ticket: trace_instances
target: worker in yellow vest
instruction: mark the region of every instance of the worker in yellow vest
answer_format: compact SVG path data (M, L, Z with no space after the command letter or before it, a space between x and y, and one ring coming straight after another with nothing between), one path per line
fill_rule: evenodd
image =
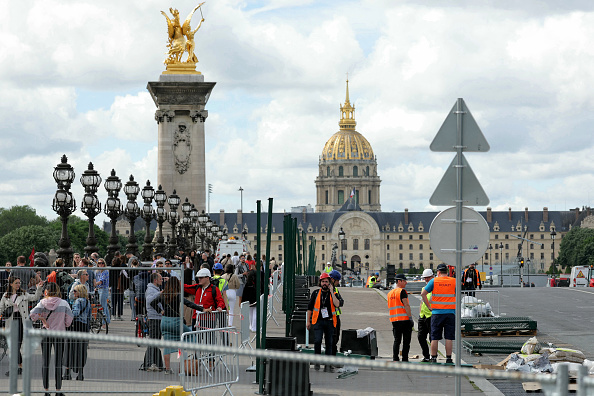
M394 340L393 347L393 361L400 361L399 356L400 343L402 342L402 362L408 362L408 356L410 348L411 337L414 323L412 317L409 302L405 288L407 283L406 278L404 274L397 274L395 277L396 283L396 287L388 293L387 299L389 311L389 318L392 324Z
M341 303L338 296L334 292L334 288L330 281L330 277L328 273L323 273L320 277L320 289L317 289L312 292L308 306L306 321L306 325L308 332L313 326L314 332L314 354L321 354L321 348L322 338L325 338L325 355L330 356L332 355L334 329L337 323L336 308L340 307ZM328 373L332 371L331 365L326 365L324 371ZM321 367L317 363L314 368L317 372Z
M376 281L376 279L375 275L370 275L372 276L368 276L367 281L365 287L370 288L372 288Z
M427 341L427 336L430 335L431 327L431 319L432 313L428 306L423 302L421 302L418 323L418 341L420 345L422 350L423 358L420 362L430 362L430 353ZM425 269L422 274L422 277L426 284L434 278L434 272L430 269ZM427 298L430 302L432 293L428 293ZM431 337L428 338L431 340Z
M431 324L431 362L436 363L439 340L445 337L446 363L453 363L452 358L452 348L455 337L456 292L456 278L448 276L448 267L443 263L438 265L437 270L437 277L429 281L423 289L421 293L422 300L432 313ZM428 293L432 293L432 300L429 304L428 297Z
M324 267L324 272L330 274L333 270L333 268L330 262L327 262L325 269Z

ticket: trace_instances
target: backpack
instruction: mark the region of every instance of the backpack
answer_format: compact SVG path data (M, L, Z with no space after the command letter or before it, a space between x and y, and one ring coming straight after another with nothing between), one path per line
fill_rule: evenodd
M56 275L56 282L60 288L63 297L64 295L65 299L67 299L68 293L70 288L74 281L74 277L73 279L66 271L59 271Z

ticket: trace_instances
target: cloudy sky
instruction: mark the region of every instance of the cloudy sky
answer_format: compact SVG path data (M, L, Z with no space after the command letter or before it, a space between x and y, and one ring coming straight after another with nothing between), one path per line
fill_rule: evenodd
M594 118L594 4L590 1L340 1L259 1L209 0L203 7L205 22L197 35L198 68L208 81L217 82L207 106L206 136L207 182L214 186L209 209L235 211L240 208L239 186L243 187L244 211L255 210L255 201L274 197L275 212L306 204L314 205L318 158L327 139L338 130L339 104L344 101L346 72L350 81L350 97L356 108L357 129L370 141L378 160L383 211L437 210L428 201L454 154L431 152L428 147L457 98L463 97L492 148L489 153L468 153L466 157L490 199L492 209L562 210L589 205L594 176L592 125ZM146 89L147 81L156 81L163 70L167 25L160 11L177 6L183 18L198 3L177 0L25 1L0 0L0 146L4 155L0 165L0 208L25 203L52 219L51 201L56 188L51 173L65 152L78 175L73 191L79 203L83 193L78 179L91 160L104 179L113 167L123 179L132 174L143 184L146 178L156 182L157 158L157 126L154 120L155 107ZM103 202L107 194L101 188L100 197ZM196 13L193 27L200 21Z

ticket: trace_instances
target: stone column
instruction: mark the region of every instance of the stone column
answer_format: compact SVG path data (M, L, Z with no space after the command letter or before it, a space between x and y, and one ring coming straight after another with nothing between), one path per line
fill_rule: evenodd
M168 74L160 75L159 82L149 82L147 88L157 107L155 116L158 126L158 171L157 182L169 196L175 189L182 202L187 198L199 211L206 210L205 151L205 134L204 123L208 115L205 105L216 82L204 82L204 76L200 74ZM166 209L170 210L166 203Z

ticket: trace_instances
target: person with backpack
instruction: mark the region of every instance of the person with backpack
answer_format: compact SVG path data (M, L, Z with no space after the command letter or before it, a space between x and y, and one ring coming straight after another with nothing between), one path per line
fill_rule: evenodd
M216 263L213 268L214 271L214 275L211 281L211 283L218 287L222 294L223 298L225 302L226 310L229 311L229 301L227 297L227 291L229 287L227 279L222 277L223 273L223 265L220 263Z
M201 268L196 275L197 284L191 285L184 285L184 290L185 292L195 296L194 303L204 308L204 310L221 311L225 309L225 303L221 291L215 285L211 284L211 274L209 270L205 268ZM197 315L194 311L192 318L194 326L195 324Z
M135 300L136 306L135 312L137 317L145 315L146 301L145 296L146 290L150 281L150 277L151 273L147 270L140 270L138 274L133 279Z
M74 279L68 272L60 268L64 266L64 262L61 258L57 258L54 266L58 268L50 273L47 277L47 281L55 283L60 287L61 294L66 300L70 287L74 281Z
M70 327L71 331L88 333L92 310L91 302L89 300L87 287L83 284L77 284L72 291L75 297L72 307L73 321ZM65 363L66 369L62 380L71 380L70 369L74 372L78 374L76 380L80 381L84 380L83 370L87 360L88 341L84 340L65 340L68 345L65 355L66 362Z

